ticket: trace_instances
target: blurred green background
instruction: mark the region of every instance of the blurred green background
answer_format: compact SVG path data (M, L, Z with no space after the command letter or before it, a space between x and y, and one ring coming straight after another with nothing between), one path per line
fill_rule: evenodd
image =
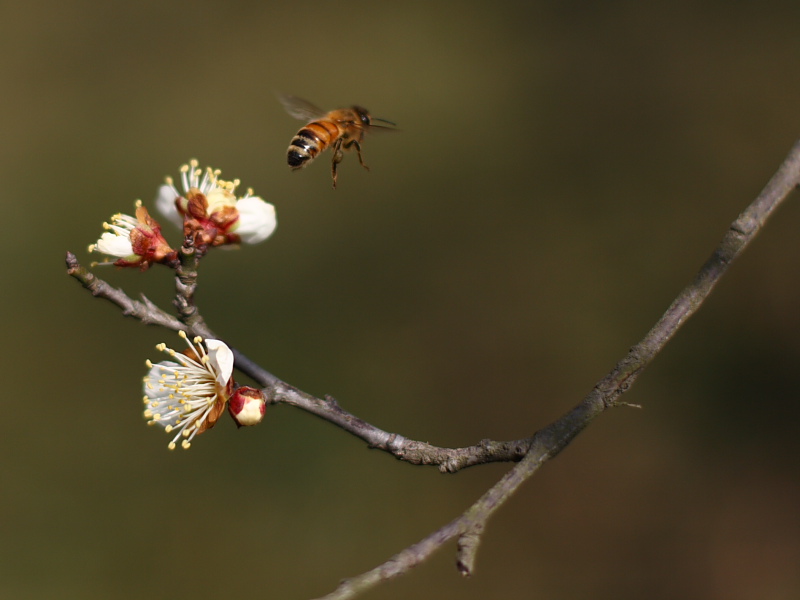
M800 6L795 2L314 2L33 2L0 3L5 31L0 39L2 208L8 226L3 237L3 378L7 383L0 440L0 598L16 599L311 598L332 591L339 579L365 571L457 516L510 467L490 464L451 476L398 462L312 416L288 407L272 408L261 427L239 431L227 419L185 451L167 452L167 435L145 425L141 412L141 377L158 341L178 346L175 334L141 326L66 277L62 259L69 248L88 264L87 248L111 214L153 199L158 185L190 158L215 166L276 205L280 227L267 243L233 252L214 252L203 264L198 301L212 329L283 379L313 394L333 394L345 408L384 429L444 446L525 437L568 410L646 332L717 244L729 223L757 195L800 133ZM367 594L364 598L794 599L800 597L800 408L799 211L796 198L779 212L711 297L626 397L644 410L620 409L603 416L518 493L490 523L471 580L456 575L452 545L409 575ZM285 149L300 123L285 114L273 93L294 93L327 108L357 103L400 125L402 133L370 137L363 146L369 174L347 155L336 192L330 189L328 154L300 173L285 166ZM170 307L172 283L166 268L141 273L98 269L111 283Z

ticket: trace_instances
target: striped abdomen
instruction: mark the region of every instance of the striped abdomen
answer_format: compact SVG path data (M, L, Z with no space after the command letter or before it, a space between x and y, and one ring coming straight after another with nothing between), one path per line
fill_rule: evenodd
M295 170L303 167L314 159L319 153L323 151L341 135L342 131L335 122L327 120L318 120L309 123L300 130L291 141L287 154L287 163Z

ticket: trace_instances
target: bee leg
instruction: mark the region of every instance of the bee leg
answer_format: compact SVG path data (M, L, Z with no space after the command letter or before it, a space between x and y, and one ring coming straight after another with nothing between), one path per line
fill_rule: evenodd
M355 146L357 153L358 158L360 163L362 167L369 171L370 170L368 166L364 163L361 152L361 147L360 143L356 140L354 140L350 143Z
M332 166L332 170L333 188L336 189L337 177L337 165L341 162L343 158L342 143L343 140L341 138L335 142L333 148Z

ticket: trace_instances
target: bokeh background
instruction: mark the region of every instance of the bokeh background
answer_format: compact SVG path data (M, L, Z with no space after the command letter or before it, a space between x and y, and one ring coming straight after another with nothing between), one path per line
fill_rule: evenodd
M314 417L284 406L271 409L263 426L239 432L226 420L184 452L167 452L164 432L146 427L141 415L141 377L160 340L177 346L178 337L122 317L116 308L89 295L64 274L63 257L68 248L88 263L87 248L111 214L153 199L157 186L190 158L215 166L276 205L280 227L267 243L235 252L215 252L203 262L198 301L212 329L277 375L311 394L332 394L349 410L387 430L444 446L524 437L566 412L648 330L713 249L729 224L762 188L800 133L800 4L780 1L535 2L131 2L0 2L4 25L0 43L0 165L3 215L3 418L0 424L0 598L22 599L312 598L331 591L341 578L365 571L456 517L510 467L487 465L451 476L396 461ZM796 198L780 211L696 315L626 396L644 410L620 409L604 415L524 487L490 523L473 578L463 581L453 568L454 548L363 598L793 599L800 597L800 367L799 211ZM363 148L369 174L349 155L341 166L339 190L330 189L328 154L302 172L289 172L284 151L300 124L284 113L274 92L296 93L326 108L357 103L400 125L402 133L370 137ZM98 268L111 283L170 307L172 283L166 268L143 273Z

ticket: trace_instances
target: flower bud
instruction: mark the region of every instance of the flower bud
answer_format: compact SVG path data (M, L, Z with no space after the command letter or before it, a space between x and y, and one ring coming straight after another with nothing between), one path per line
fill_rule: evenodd
M231 397L228 403L228 410L235 421L238 427L256 425L262 421L266 410L266 401L263 394L260 390L250 387L244 386L237 389Z

